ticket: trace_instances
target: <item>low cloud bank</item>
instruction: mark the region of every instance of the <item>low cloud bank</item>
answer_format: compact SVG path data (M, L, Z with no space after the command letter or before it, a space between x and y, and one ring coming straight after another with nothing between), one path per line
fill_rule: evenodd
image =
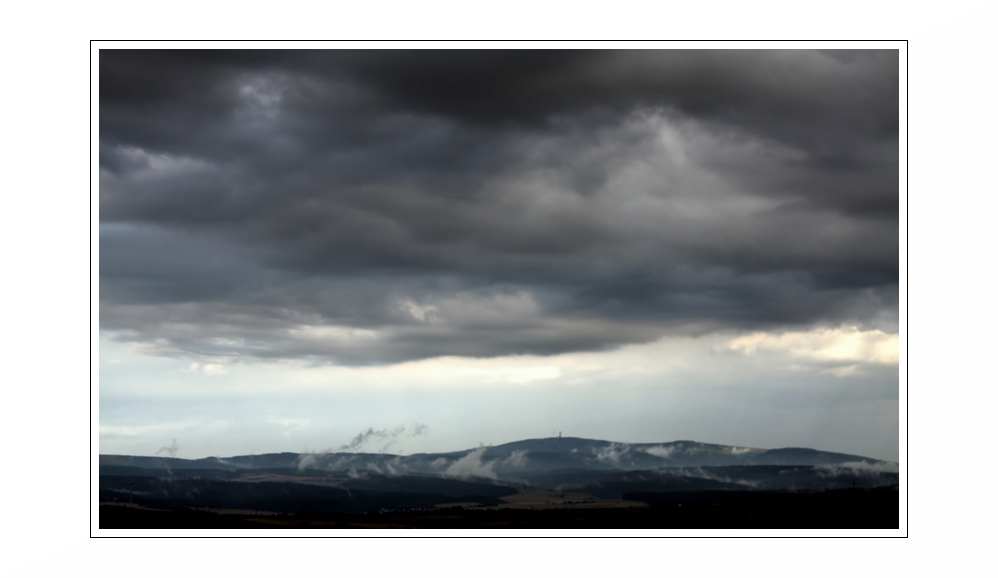
M299 472L310 467L315 467L318 463L318 457L325 456L338 452L351 452L361 448L370 442L375 441L384 442L378 449L379 453L384 453L401 439L424 435L428 430L428 425L416 423L410 426L400 425L391 429L375 429L371 427L358 433L347 443L342 445L335 449L331 448L320 452L307 452L302 454L297 465ZM396 474L396 469L390 462L386 465L387 473ZM370 464L378 473L382 473L381 467L372 461ZM396 458L395 467L400 463Z
M484 461L483 456L487 448L480 447L454 462L445 471L445 475L461 478L479 477L493 479L497 479L495 471L495 463L492 461Z

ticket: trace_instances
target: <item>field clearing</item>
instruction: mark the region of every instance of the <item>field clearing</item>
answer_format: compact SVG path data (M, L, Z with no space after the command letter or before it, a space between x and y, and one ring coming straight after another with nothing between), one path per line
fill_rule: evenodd
M434 507L439 509L456 508L469 508L480 507L483 505L479 502L452 502L450 503L435 504Z
M274 516L285 515L280 512L260 510L250 509L228 508L206 508L202 507L199 511L204 511L222 515L249 516Z
M480 506L472 509L480 510L519 509L541 510L546 509L583 509L606 508L640 508L649 507L645 502L617 499L600 499L588 494L577 492L562 492L530 489L532 490L520 490L515 494L499 497L507 503L493 506Z
M246 474L232 480L230 480L235 482L254 483L272 482L279 483L294 483L330 487L338 487L346 479L333 477L305 477L280 474L262 473L264 474Z

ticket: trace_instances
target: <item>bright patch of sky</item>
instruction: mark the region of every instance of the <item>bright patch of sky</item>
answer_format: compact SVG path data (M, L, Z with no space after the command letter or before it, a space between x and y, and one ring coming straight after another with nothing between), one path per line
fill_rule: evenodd
M701 338L669 338L607 352L481 359L448 357L373 367L317 366L299 362L238 362L207 364L143 355L131 345L101 338L100 437L101 453L148 455L177 438L180 458L288 451L323 451L344 445L360 431L412 424L428 425L426 433L402 440L390 453L448 451L558 434L630 442L665 442L680 439L754 447L806 446L897 461L898 396L897 335L846 327L777 334L715 334Z

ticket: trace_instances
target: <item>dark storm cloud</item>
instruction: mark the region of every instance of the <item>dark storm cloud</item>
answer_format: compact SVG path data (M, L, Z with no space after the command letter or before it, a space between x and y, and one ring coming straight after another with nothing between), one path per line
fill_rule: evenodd
M299 358L346 363L378 363L445 355L482 356L598 349L652 339L666 332L834 323L896 323L898 274L898 51L853 53L789 51L100 51L101 326L167 354Z

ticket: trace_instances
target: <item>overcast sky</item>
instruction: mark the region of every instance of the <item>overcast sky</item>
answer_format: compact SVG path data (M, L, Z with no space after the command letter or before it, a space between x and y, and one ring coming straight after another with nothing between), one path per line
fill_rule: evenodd
M183 457L335 449L370 431L359 451L447 451L557 434L635 442L696 441L765 447L804 446L894 460L899 458L899 51L132 51L99 51L100 453L151 454L164 451Z

